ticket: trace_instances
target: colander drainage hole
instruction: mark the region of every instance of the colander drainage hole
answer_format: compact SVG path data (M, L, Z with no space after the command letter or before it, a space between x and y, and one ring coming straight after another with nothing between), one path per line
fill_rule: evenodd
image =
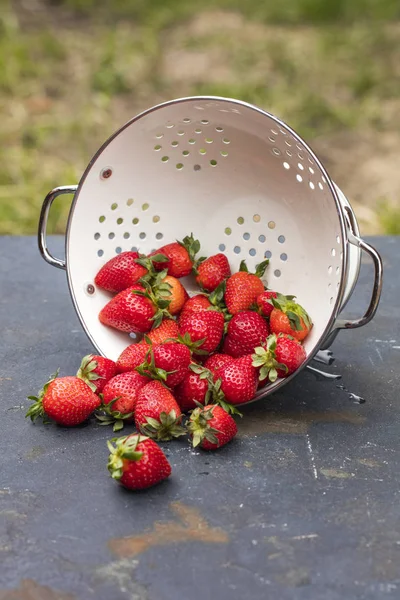
M118 246L118 247L115 248L115 250L116 254L120 254L122 252L122 248Z
M280 235L278 238L278 242L280 243L284 243L285 241L285 237L284 235Z
M270 259L272 256L272 252L268 250L268 251L265 252L264 255L265 258Z
M230 140L227 138L223 138L223 140L222 140L224 144L230 144Z
M282 253L280 256L280 259L283 261L287 261L288 256L287 255L286 253Z
M213 160L210 160L210 165L213 167L217 166L217 161L215 159L211 159Z
M332 247L331 254L333 257L336 255L336 250L333 248Z
M259 214L254 214L253 217L253 221L258 223L259 221L260 223L261 218Z
M195 170L193 171L197 171L201 170L201 166L199 164L195 164L193 168Z
M235 246L234 249L234 253L236 254L240 254L241 250L242 249L238 246Z
M135 246L131 247L131 249L132 252L137 252L138 250L139 249Z
M116 203L112 203L111 206L111 210L116 210L118 208L118 204Z
M101 237L100 234L101 233L95 233L94 235L94 239L97 240Z
M214 129L218 132L223 132L223 128L219 126L218 126Z
M109 240L114 239L115 235L115 233L114 232L110 232L108 235L108 238L111 239Z
M237 219L237 223L240 225L244 224L244 218L242 217L238 217Z
M157 240L161 240L163 238L163 234L161 233L157 233L155 237L156 237Z
M158 144L154 146L154 150L157 151L161 150L162 146Z
M298 163L298 165L297 165L300 170L304 170L304 167L302 163Z
M260 235L258 238L259 242L263 243L267 240L266 239L265 235Z
M118 225L121 225L123 222L123 218L119 217L116 222L117 222Z
M202 119L201 122L203 125L208 125L209 123L210 122L206 119Z
M133 204L134 200L131 198L129 198L126 203L128 205L126 206L131 206Z
M135 218L132 219L132 223L135 225L137 225L139 223L139 219L135 217Z
M154 223L156 223L160 221L160 217L157 215L155 215L152 220L153 220Z
M331 265L328 267L328 273L331 274L333 269Z
M146 234L145 232L141 232L139 235L140 240L141 239L145 239L146 238Z
M256 250L253 248L252 247L249 251L249 255L251 256L255 256L256 254Z
M102 223L106 220L106 217L103 215L99 217L99 222Z
M163 156L161 160L163 162L168 162L169 158L168 156Z
M188 140L188 143L191 144L195 144L195 139L192 138Z
M186 123L190 123L191 121L191 119L187 117L185 118L183 118L183 122Z
M243 234L243 239L245 240L249 240L250 238L250 234L246 232L246 233Z
M221 252L225 251L226 247L225 244L221 244L219 245L219 249Z
M125 239L129 239L130 238L130 234L129 232L125 232L123 235L124 240Z
M303 180L302 176L299 174L296 175L296 180L301 183Z
M148 203L144 203L142 206L142 210L144 211L148 210L149 206L149 204Z
M274 229L276 225L277 224L273 221L269 221L268 224L268 228L270 229Z
M290 166L288 162L287 164L286 160L284 163L283 161L283 167L288 170L290 169Z
M274 274L276 277L280 277L281 275L281 271L278 269L277 268L274 272Z
M230 227L226 227L224 231L226 235L231 235L232 231Z
M101 249L99 249L97 253L98 256L101 257L104 255L104 251Z
M172 141L171 144L171 146L176 147L178 146L178 142L176 141Z
M179 170L181 170L182 169L184 165L181 163L177 163L176 165L176 169Z
M226 157L228 156L228 152L223 150L221 150L220 153L222 157Z

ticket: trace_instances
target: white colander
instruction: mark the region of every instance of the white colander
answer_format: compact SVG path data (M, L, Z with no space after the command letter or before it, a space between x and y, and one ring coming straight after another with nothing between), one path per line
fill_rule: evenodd
M372 320L378 306L382 283L382 263L377 251L360 238L356 218L346 198L331 180L321 163L306 143L287 125L269 113L241 101L216 97L193 97L170 101L145 111L127 123L104 144L90 162L78 186L62 186L51 191L44 200L39 223L39 247L44 259L52 265L66 270L72 299L82 325L98 352L114 360L134 338L99 324L98 313L111 297L94 285L94 278L100 267L117 252L137 249L145 253L191 233L202 242L202 255L211 255L223 251L228 257L233 271L238 270L241 259L245 259L251 270L266 257L271 259L265 277L269 287L285 294L294 294L312 317L314 326L305 343L308 361L321 349L328 347L339 329L360 327ZM51 256L46 244L46 224L51 204L60 194L74 194L67 227L65 262ZM339 315L354 289L360 268L361 248L371 256L375 270L372 297L366 314L357 320L345 321ZM265 396L286 382L288 378L260 391L259 396ZM190 293L199 292L191 278L186 278L185 285Z

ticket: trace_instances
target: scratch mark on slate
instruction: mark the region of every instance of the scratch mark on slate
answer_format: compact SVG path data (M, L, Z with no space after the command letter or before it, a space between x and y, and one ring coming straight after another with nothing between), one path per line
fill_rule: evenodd
M310 458L313 475L315 479L318 479L318 472L316 466L314 454L309 434L306 434L306 442L308 451Z

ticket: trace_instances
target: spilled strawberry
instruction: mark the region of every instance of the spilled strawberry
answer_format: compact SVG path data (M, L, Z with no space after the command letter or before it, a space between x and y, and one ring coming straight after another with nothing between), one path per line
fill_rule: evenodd
M188 429L194 447L199 447L205 450L215 450L225 445L234 438L237 432L237 426L232 416L227 413L224 409L217 405L208 405L203 408L198 407L192 413L189 419Z
M46 423L46 416L62 426L75 426L80 424L87 420L90 415L100 406L100 399L82 379L72 376L58 378L58 372L52 375L37 395L28 397L33 403L25 415L33 421L40 416Z
M135 409L135 424L138 430L144 434L159 441L167 441L185 434L185 429L181 426L182 414L181 409L169 389L163 385L160 381L154 380L146 384L139 392Z
M122 373L117 375L108 382L104 388L102 396L102 404L99 412L96 413L96 417L102 425L106 425L113 424L115 431L122 429L124 422L132 420L134 413L139 391L143 387L149 382L149 378L140 374L136 371Z
M117 374L117 365L111 360L102 356L89 354L83 358L79 369L76 376L81 379L96 393L100 393L108 381Z
M116 480L125 487L132 490L142 490L153 486L168 478L171 473L171 467L165 455L155 442L147 437L133 433L132 435L119 438L106 443L110 452L108 463L108 469L112 478Z

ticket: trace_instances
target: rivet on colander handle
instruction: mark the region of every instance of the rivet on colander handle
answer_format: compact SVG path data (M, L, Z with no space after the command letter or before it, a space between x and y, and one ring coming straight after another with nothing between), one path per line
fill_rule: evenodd
M51 206L54 201L58 196L66 194L75 194L78 186L73 185L71 186L61 186L56 188L49 192L44 200L40 214L38 230L38 242L39 250L43 258L51 265L65 270L66 266L65 261L56 258L52 256L47 247L46 234L48 217Z

